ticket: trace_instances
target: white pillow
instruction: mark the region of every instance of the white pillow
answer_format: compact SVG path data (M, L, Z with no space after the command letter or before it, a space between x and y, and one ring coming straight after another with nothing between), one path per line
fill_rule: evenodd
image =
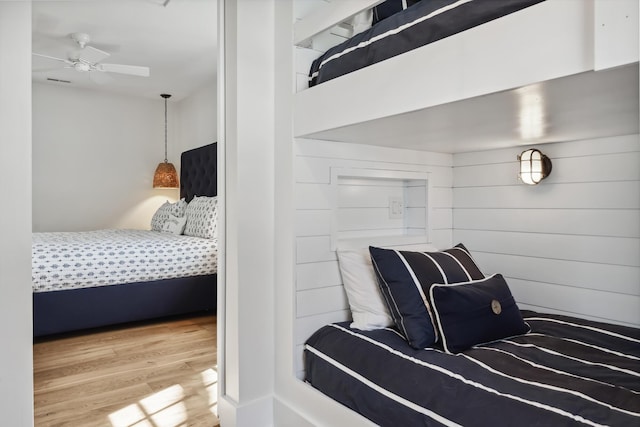
M348 299L353 321L350 327L362 330L371 330L384 328L394 325L393 321L378 285L377 280L372 264L368 248L354 250L337 250L342 279Z
M176 235L181 235L184 231L187 219L186 216L179 217L173 216L175 215L170 215L168 219L164 223L162 228L162 232L169 233Z
M177 217L181 217L185 215L187 205L186 200L182 199L177 202L171 203L167 201L157 209L152 218L151 223L151 229L155 231L163 231L163 227L166 220L172 215Z
M217 197L195 196L187 206L185 214L187 220L184 232L185 235L205 238L217 238Z

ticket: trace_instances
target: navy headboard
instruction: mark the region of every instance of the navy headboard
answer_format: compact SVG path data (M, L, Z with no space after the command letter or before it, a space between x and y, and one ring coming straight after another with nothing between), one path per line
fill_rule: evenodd
M204 146L183 152L181 156L180 183L180 197L185 198L188 203L195 196L217 196L217 142Z

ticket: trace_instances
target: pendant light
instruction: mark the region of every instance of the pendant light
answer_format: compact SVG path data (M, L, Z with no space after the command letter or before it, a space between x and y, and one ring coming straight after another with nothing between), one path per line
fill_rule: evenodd
M164 98L165 108L164 122L165 126L165 153L164 162L159 163L155 171L153 182L153 188L179 188L179 183L176 169L173 164L168 162L167 157L167 99L172 96L169 94L161 94L160 96Z

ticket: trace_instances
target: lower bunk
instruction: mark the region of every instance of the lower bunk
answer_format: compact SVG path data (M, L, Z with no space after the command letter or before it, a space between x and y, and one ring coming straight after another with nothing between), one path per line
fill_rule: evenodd
M531 332L475 346L456 354L450 354L437 347L418 349L412 348L396 328L389 328L366 331L350 328L348 322L323 326L305 344L306 381L318 390L381 426L490 425L545 425L631 426L640 424L640 329L523 310L522 315Z

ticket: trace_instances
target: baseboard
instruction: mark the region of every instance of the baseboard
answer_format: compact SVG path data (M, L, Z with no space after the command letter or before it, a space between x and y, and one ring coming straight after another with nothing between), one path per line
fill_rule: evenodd
M274 402L274 417L275 425L279 427L315 427L315 424L310 422L293 408L275 397Z
M274 397L270 395L244 404L240 404L227 397L220 397L218 400L218 416L221 422L220 427L270 427L274 426Z

